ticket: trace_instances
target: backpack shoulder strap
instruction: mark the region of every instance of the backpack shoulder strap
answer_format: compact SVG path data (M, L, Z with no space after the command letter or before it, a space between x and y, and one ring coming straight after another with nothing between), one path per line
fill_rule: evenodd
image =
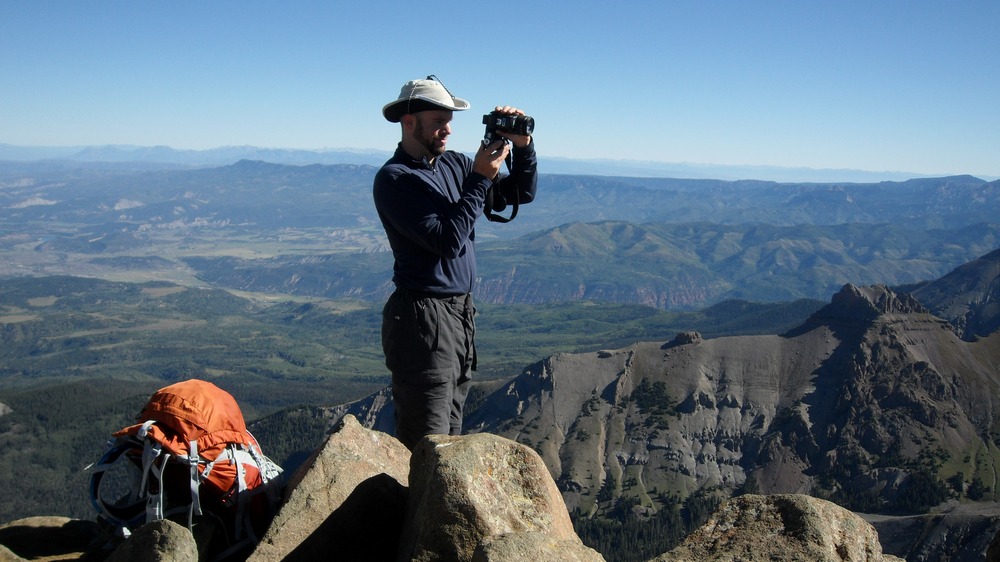
M201 479L199 469L199 463L200 459L198 451L197 441L195 440L189 442L189 451L188 460L190 479L190 491L191 503L189 507L188 520L189 529L193 527L193 516L203 514L200 501L200 489Z

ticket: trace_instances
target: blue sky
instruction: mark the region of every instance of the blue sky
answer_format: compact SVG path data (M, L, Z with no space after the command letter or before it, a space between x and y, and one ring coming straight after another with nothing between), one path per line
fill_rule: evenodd
M394 149L400 129L382 119L380 110L408 79L437 75L453 93L472 102L472 110L456 114L450 148L470 151L482 135L481 116L496 104L515 104L536 118L536 143L541 156L911 172L929 175L967 173L1000 178L1000 1L675 1L623 2L510 0L497 3L174 1L169 2L2 0L0 10L0 143L29 146L132 145L201 149L238 145L310 149L337 148Z

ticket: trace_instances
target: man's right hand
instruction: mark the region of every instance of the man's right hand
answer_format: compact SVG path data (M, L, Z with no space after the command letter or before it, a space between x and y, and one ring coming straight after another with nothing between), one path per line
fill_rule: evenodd
M496 178L499 173L500 169L510 150L509 144L503 140L498 140L487 146L482 146L475 156L473 166L473 171L481 174L492 180Z

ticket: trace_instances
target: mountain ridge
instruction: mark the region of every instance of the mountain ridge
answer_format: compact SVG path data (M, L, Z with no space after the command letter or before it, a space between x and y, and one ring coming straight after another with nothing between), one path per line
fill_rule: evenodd
M827 299L846 282L897 285L941 276L966 260L978 257L1000 245L1000 224L973 226L954 231L930 230L892 225L795 226L692 224L638 224L616 221L572 223L507 241L486 241L479 246L479 278L476 299L496 304L596 301L639 304L667 310L690 310L730 299L766 302L790 301L802 298ZM240 290L383 300L393 289L386 273L392 269L389 252L253 258L203 256L183 259L204 282Z
M243 159L262 159L284 164L329 164L338 163L380 165L392 155L390 150L350 148L300 149L248 146L229 146L198 150L173 148L166 146L100 145L56 147L22 146L0 143L0 160L24 161L53 160L86 163L138 163L187 166L224 165ZM928 175L899 171L875 171L848 169L824 169L759 165L732 165L599 159L584 160L560 157L543 157L542 163L551 173L594 175L623 175L643 177L681 177L727 179L761 178L776 181L844 181L861 182L908 179Z
M546 300L591 299L641 303L663 308L704 306L725 298L771 301L804 297L826 299L844 283L914 283L933 278L1000 245L1000 183L962 176L864 184L782 184L773 182L579 176L541 174L538 197L517 220L505 225L484 224L476 231L481 253L482 297L492 302L538 302ZM43 164L0 164L0 249L16 254L0 267L0 275L46 273L136 277L144 262L149 275L189 284L218 283L232 289L331 297L357 295L380 300L389 288L386 260L389 249L369 195L375 167L349 164L296 166L244 160L221 167L137 172L124 170L52 169ZM126 261L153 256L167 261Z
M840 181L819 183L748 180L736 181L552 174L542 171L539 178L539 197L532 203L530 215L506 225L483 224L479 230L489 236L509 237L566 223L605 220L627 220L631 222L765 222L777 225L912 221L918 219L928 226L951 227L991 221L1000 205L1000 181L989 182L970 176L910 179L900 182L853 183ZM149 219L143 208L170 204L207 220L227 219L225 203L252 203L245 198L233 200L232 192L250 189L257 204L267 210L282 207L293 214L275 218L285 226L295 226L301 214L307 216L320 210L330 213L327 225L341 227L356 226L358 220L377 223L369 191L378 165L352 163L292 165L245 159L218 166L187 169L111 170L54 167L52 163L0 162L0 209L14 205L46 208L49 217L60 217L63 207L77 220L87 222L103 218L100 212L125 197L139 203L134 212L125 214L126 221ZM30 219L36 215L27 212L14 215ZM296 194L298 199L289 201L288 194ZM49 203L26 204L30 200Z
M915 286L912 290L913 295L924 303L937 315L949 320L966 340L984 337L1000 329L1000 248L957 268L942 278Z

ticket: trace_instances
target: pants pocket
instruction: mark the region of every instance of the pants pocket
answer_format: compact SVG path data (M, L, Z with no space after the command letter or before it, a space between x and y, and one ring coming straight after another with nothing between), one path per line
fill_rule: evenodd
M382 344L387 366L392 372L407 371L425 371L435 367L434 356L438 349L439 341L439 319L430 299L414 299L398 291L392 295L383 309Z

